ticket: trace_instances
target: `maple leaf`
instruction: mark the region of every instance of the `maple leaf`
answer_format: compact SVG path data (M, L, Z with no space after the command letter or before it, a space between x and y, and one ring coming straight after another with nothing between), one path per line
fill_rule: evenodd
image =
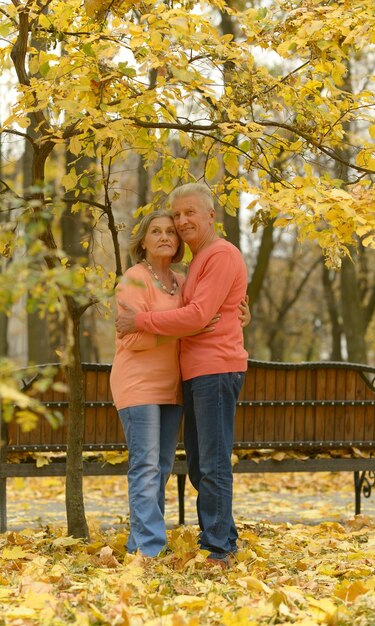
M112 548L108 546L104 546L100 551L99 556L99 561L100 565L105 566L103 567L115 568L119 566L120 565L116 558L114 557Z
M30 552L26 551L20 546L14 546L10 548L5 548L2 550L1 557L4 560L15 560L29 558L32 556Z

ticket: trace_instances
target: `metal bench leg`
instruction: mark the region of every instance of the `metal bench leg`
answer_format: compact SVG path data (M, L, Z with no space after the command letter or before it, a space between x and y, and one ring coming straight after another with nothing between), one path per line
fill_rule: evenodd
M7 528L7 509L6 511L7 497L6 491L7 483L6 485L7 478L5 473L0 479L0 533L6 532ZM0 399L0 462L3 466L7 461L6 442L8 441L7 428L6 424L2 418L3 413L2 408L2 403Z
M375 473L372 469L367 471L361 471L363 472L355 471L354 473L355 495L355 514L357 515L361 513L361 493L367 498L371 497L372 488L375 487Z
M359 515L361 512L361 492L363 481L363 476L362 474L361 476L359 471L354 471L354 477L355 499L355 515Z
M185 493L186 475L184 474L178 474L177 477L178 494L179 510L179 524L184 526L185 522L185 514L184 497Z
M0 533L5 533L7 529L7 521L6 498L6 478L0 478Z

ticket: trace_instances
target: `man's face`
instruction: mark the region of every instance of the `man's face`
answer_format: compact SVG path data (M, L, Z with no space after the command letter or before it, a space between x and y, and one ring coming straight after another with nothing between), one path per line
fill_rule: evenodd
M203 200L199 195L192 194L175 198L172 207L172 216L177 231L183 241L187 243L193 252L198 248L212 235L214 219L215 214L214 209L208 209Z

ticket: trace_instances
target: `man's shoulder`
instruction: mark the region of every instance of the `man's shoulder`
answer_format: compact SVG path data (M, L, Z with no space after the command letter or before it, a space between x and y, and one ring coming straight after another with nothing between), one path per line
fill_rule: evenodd
M239 252L239 249L233 244L229 241L225 239L221 238L219 238L218 241L224 249L234 251L237 253Z
M220 266L229 263L236 266L241 265L245 265L241 251L231 243L223 239L218 238L208 246L199 252L199 254L193 260L195 267L205 267L207 264L211 266L217 265Z
M247 267L243 256L240 250L232 243L224 239L217 239L218 244L216 249L217 253L217 257L216 264L222 267L224 263L229 268L230 266L237 276L241 276L247 283Z
M228 241L220 238L221 239L217 239L214 245L215 246L212 250L212 253L218 253L223 252L235 258L243 259L242 253L235 245Z

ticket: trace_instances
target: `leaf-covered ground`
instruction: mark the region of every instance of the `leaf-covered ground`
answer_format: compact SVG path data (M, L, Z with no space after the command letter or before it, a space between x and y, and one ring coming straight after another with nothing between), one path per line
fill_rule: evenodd
M206 555L195 548L196 533L193 490L188 486L187 503L187 527L177 528L176 480L169 481L167 502L168 534L172 551L164 557L149 559L126 554L124 549L127 533L126 478L85 478L86 505L91 535L89 545L66 536L64 509L64 485L62 479L9 479L8 498L9 531L0 537L0 626L57 626L65 624L123 626L258 626L278 624L345 626L375 626L375 505L370 499L363 502L364 515L353 517L352 475L340 474L235 475L235 514L240 534L240 551L231 568L225 571L206 564Z

